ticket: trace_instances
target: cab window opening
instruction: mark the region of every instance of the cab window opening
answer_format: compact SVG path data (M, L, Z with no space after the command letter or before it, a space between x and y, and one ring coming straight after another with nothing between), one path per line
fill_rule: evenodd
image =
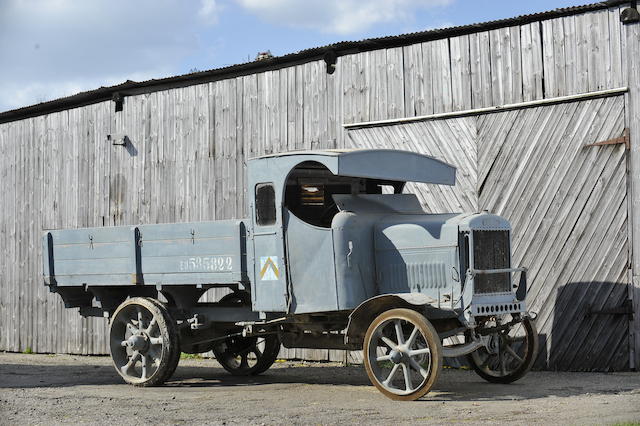
M263 183L257 185L255 190L256 210L256 221L258 226L266 226L276 224L275 190L272 183Z
M332 197L336 194L376 194L401 193L404 183L354 177L336 176L322 164L315 162L305 162L300 164L292 170L286 181L284 206L298 218L314 226L329 228L334 216L340 211Z

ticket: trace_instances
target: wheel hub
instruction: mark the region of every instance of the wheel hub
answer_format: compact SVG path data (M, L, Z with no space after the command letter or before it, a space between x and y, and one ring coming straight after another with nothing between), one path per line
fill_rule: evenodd
M399 350L392 350L390 354L389 353L390 359L394 364L398 364L401 363L404 357L403 353Z
M136 351L142 351L147 348L149 343L149 339L143 334L137 334L130 336L127 340L127 346Z

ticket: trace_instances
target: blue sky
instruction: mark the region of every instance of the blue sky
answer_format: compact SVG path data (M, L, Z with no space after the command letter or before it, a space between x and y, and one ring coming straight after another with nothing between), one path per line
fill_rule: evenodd
M192 0L0 0L0 112L130 80L138 81L187 73L192 69L205 70L253 60L258 52L270 50L275 56L341 41L370 38L487 21L588 3L588 1L552 0L523 1L507 0Z

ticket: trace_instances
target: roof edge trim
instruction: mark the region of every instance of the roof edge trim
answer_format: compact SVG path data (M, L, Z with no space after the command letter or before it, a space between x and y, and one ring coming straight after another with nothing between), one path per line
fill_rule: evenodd
M273 58L188 74L140 82L128 81L119 85L101 88L46 102L0 113L0 124L111 100L116 93L122 96L130 96L205 83L288 67L323 59L325 53L331 51L340 56L379 49L399 47L417 43L481 32L509 26L520 25L566 16L574 15L630 4L631 0L609 0L581 6L577 6L486 22L401 35L353 41L341 42L325 46L313 48Z

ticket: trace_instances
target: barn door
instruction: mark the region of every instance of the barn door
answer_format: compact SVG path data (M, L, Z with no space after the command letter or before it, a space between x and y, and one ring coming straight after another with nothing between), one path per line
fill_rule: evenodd
M484 115L477 118L478 140L478 187L480 207L504 216L512 222L513 230L514 265L529 267L530 292L527 299L530 309L538 313L537 324L541 337L538 367L565 370L623 370L629 367L629 315L624 314L629 294L629 259L626 148L622 142L596 146L591 144L621 137L624 133L624 98L620 96L609 97Z

